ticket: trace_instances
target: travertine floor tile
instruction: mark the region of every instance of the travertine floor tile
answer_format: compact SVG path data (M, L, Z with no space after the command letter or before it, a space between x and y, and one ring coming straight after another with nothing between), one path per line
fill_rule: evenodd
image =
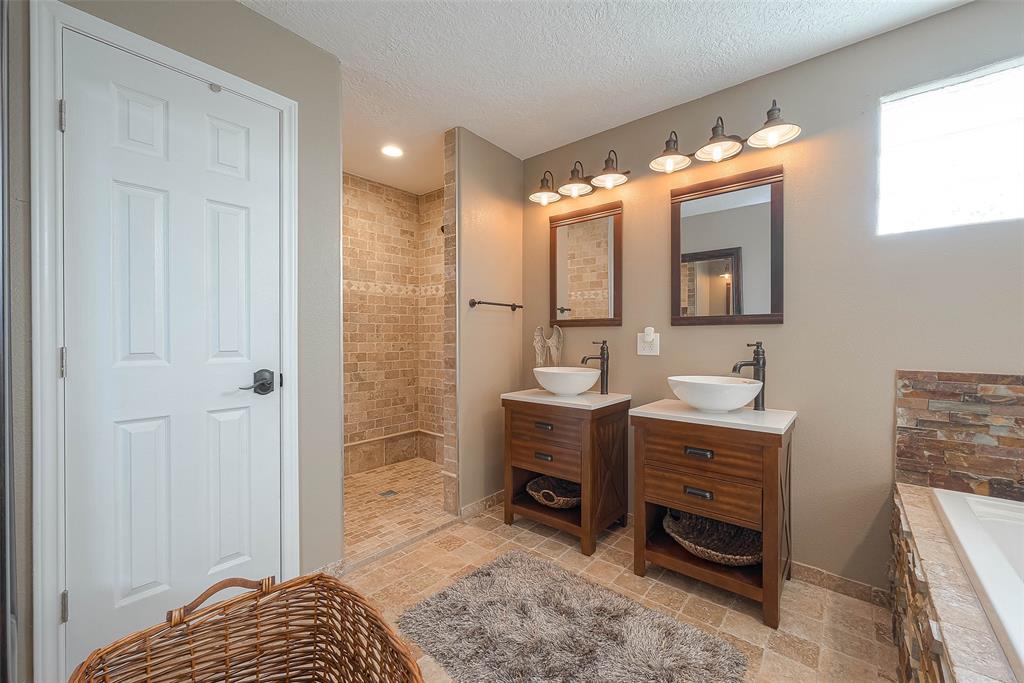
M594 557L583 556L575 539L541 525L519 519L512 527L503 525L500 506L469 520L461 520L406 547L341 576L379 606L393 623L404 610L511 549L534 553L594 582L606 586L664 614L718 636L737 647L749 659L746 680L775 683L813 681L895 681L895 648L874 636L878 629L887 627L888 613L870 604L797 580L785 582L780 628L776 631L762 624L759 604L651 565L645 577L637 577L632 571L632 555L623 539L632 539L631 530L615 529L600 535ZM452 683L438 664L425 654L419 659L427 683Z
M424 533L453 521L457 518L443 511L443 495L440 465L422 458L413 458L408 460L345 476L343 488L345 560L346 566L352 566L374 555L404 543ZM393 496L380 496L386 491L394 491Z

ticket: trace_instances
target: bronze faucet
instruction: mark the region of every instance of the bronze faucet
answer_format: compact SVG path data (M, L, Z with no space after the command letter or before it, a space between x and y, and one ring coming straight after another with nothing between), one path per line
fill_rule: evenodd
M766 358L762 341L757 341L752 344L747 344L747 347L754 347L753 359L749 361L741 361L734 364L732 372L738 375L743 367L753 367L753 379L762 382L762 386L754 401L754 410L761 411L765 410L764 402L765 390L765 376Z
M591 360L597 359L600 360L600 376L601 388L600 392L603 396L608 394L608 376L609 352L606 339L599 342L595 341L592 344L600 344L600 350L599 355L592 355L584 356L581 361L581 365L585 365Z

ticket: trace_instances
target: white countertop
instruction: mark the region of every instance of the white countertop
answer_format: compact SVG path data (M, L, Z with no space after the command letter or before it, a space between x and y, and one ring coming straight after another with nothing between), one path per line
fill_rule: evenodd
M675 421L776 434L784 434L795 421L798 413L792 411L769 409L760 412L747 407L726 413L712 413L699 411L688 404L676 399L663 399L658 401L633 408L628 413L633 416Z
M526 390L501 394L500 398L511 400L589 410L593 410L630 400L632 395L612 393L603 395L598 392L585 392L576 396L559 396L542 389L529 389Z

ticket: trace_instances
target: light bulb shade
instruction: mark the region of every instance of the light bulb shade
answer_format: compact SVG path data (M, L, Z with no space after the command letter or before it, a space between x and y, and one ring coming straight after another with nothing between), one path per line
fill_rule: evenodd
M557 201L562 197L552 189L554 180L553 175L550 171L545 171L537 190L529 196L529 200L544 206Z
M542 192L538 191L529 196L529 200L542 205L543 206L559 201L562 196L555 192Z
M596 187L610 189L616 186L623 184L628 181L627 175L618 171L618 160L616 150L610 150L606 159L602 172L591 180L591 184Z
M683 169L690 165L691 161L689 157L678 152L678 139L676 131L671 131L669 137L665 143L665 149L649 163L649 168L657 172L670 173Z
M781 116L781 110L773 98L772 106L767 113L767 119L763 127L750 136L746 143L750 146L757 148L773 148L793 140L800 134L801 129L798 125L784 121Z
M584 176L584 171L581 161L576 161L571 170L569 179L564 182L558 189L559 194L575 198L581 196L588 194L595 189L589 183Z
M684 155L678 154L662 154L651 161L649 167L655 171L665 173L671 173L688 167L691 163L690 158Z
M732 157L742 152L742 139L737 136L724 134L724 122L722 117L718 117L716 123L712 129L712 134L707 143L696 152L694 156L701 161L718 162Z

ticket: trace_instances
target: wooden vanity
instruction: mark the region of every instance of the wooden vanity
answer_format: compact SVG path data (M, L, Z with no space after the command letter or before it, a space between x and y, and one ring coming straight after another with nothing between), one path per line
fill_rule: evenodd
M597 533L615 522L624 522L628 508L628 413L631 396L623 394L602 394L589 392L573 397L561 397L539 389L501 394L505 414L505 439L504 446L505 486L504 521L509 525L519 515L561 530L580 538L581 552L588 556L594 553ZM527 483L539 475L549 475L581 484L581 505L571 509L555 509L536 502L525 490Z
M790 493L791 439L797 413L777 410L754 411L747 408L724 414L702 413L677 400L662 400L630 410L634 434L634 573L643 577L649 562L761 602L765 625L778 628L780 597L784 580L791 575ZM662 522L669 507L762 532L763 563L744 567L727 566L702 559L684 549L665 532Z

